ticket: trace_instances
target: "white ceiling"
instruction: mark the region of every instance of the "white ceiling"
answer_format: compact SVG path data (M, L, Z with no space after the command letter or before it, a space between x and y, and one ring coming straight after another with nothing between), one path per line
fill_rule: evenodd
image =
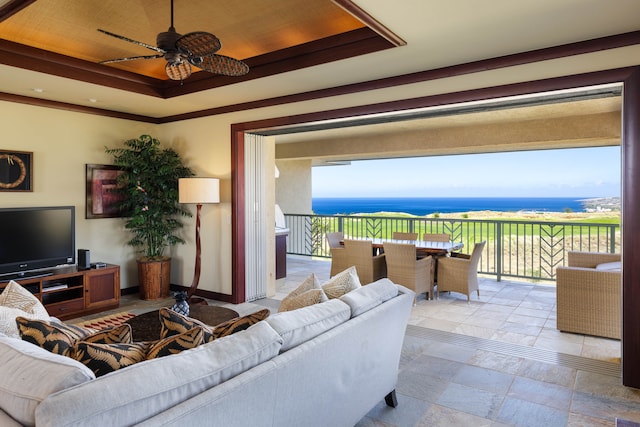
M355 0L359 6L408 43L404 46L349 59L164 100L147 96L16 68L0 65L0 91L9 93L156 117L180 114L222 106L327 88L409 73L433 69L591 39L640 30L640 0L495 0L480 2L476 0ZM566 67L573 62L583 69L587 67L594 70L611 68L611 62L600 63L601 56L595 53L564 59L562 63ZM629 53L612 66L634 65L640 63L639 47L628 47ZM549 71L541 67L531 72L542 74ZM43 89L39 94L34 88Z

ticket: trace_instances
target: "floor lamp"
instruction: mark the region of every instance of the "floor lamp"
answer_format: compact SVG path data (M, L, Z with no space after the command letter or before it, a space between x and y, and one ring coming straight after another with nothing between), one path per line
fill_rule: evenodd
M197 209L196 216L196 255L193 280L187 294L189 304L200 303L205 302L203 300L192 298L198 286L200 277L201 267L201 248L200 233L201 209L203 204L219 203L219 180L215 178L179 178L179 202L183 204L196 204Z

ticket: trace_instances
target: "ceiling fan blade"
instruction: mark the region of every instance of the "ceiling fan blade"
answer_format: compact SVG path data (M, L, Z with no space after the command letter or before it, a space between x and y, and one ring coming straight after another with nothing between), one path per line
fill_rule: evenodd
M187 62L183 61L183 62L170 63L168 62L165 66L165 71L168 77L172 80L179 80L181 81L189 77L192 73L192 69L191 65Z
M138 56L112 59L98 62L101 64L104 64L134 60L145 59L153 59L160 58L164 56L164 55L160 53L155 55L150 55Z
M196 58L188 58L188 61L192 64L202 69L211 73L232 76L241 76L249 72L249 67L242 61L223 55L214 54Z
M200 32L191 32L180 37L175 43L177 50L189 56L201 57L215 53L221 48L221 42L215 35L205 32L198 31Z
M159 48L155 46L150 45L146 43L137 41L117 34L106 31L107 30L98 29L98 31L110 36L126 41L132 43L139 45L163 54L166 53L164 50Z

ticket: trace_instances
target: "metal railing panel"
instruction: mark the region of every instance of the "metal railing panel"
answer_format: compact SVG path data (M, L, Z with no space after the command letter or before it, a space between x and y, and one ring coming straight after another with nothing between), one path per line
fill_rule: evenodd
M286 223L290 231L287 242L287 252L291 254L322 257L330 257L330 251L325 236L327 232L342 231L346 237L361 238L391 238L394 231L415 232L421 238L424 233L445 233L450 235L452 240L464 244L463 253L470 253L477 242L487 241L479 266L479 273L495 275L499 281L503 276L536 280L555 280L555 271L558 266L566 265L567 251L604 252L620 252L620 224L605 224L545 221L481 220L438 218L371 216L357 215L307 215L285 214Z

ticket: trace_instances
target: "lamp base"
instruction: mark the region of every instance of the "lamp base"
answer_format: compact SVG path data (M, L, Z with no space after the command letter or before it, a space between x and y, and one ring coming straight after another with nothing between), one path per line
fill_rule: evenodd
M190 306L197 305L208 305L207 301L204 299L199 297L195 297L195 296L188 299L188 303Z

